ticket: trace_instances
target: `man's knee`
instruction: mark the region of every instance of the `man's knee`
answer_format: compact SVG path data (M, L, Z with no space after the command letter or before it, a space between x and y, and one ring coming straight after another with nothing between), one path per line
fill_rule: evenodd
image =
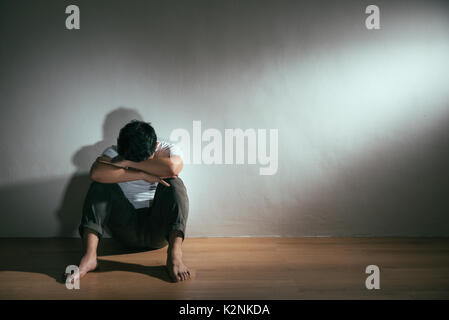
M189 206L189 200L186 188L181 178L171 178L169 179L163 179L170 185L169 187L162 185L164 184L159 183L157 188L158 188L156 192L157 202L164 203L171 207L175 203L179 207L185 208L183 211L187 211Z
M103 192L110 192L114 190L118 187L118 184L110 183L101 183L93 180L90 186L89 191L98 192L102 193Z
M90 186L87 193L85 201L90 202L94 201L110 199L111 191L115 190L114 189L114 184L107 184L94 181L93 181Z
M167 192L174 196L175 198L183 200L187 199L187 191L185 186L181 178L172 178L168 179L163 179L171 186L167 187L159 183L160 186L165 189L163 191Z
M175 189L186 189L182 179L180 178L168 178L170 179L165 179L166 182L170 184L170 186L174 188Z
M101 190L108 189L111 184L101 183L96 181L92 181L90 187L93 189L97 190Z

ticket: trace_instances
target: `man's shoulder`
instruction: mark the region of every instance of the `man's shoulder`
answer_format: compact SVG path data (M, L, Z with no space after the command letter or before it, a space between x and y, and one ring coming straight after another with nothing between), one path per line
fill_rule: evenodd
M117 150L117 146L116 145L112 145L105 149L102 154L107 156L111 158L113 158L117 156L118 154Z
M174 145L166 140L164 140L160 139L162 140L157 140L158 144L159 142L158 149L158 150L169 149L170 147L174 147L172 146Z
M168 141L164 139L160 139L162 140L158 140L159 144L158 148L156 151L161 154L165 155L169 157L174 155L178 155L182 158L184 157L183 154L182 150L175 144Z

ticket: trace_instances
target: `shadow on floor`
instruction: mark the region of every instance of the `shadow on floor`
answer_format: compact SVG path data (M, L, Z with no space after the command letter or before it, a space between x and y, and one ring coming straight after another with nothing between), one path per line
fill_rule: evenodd
M168 282L172 282L169 276L165 265L152 266L148 266L137 264L106 260L102 259L98 259L99 267L96 272L121 271L139 273L162 280Z
M125 247L118 242L111 238L109 239L102 239L98 248L98 269L93 272L98 273L114 271L122 271L140 273L168 282L172 282L169 276L165 265L151 266L147 266L138 264L107 260L101 257L107 256L129 254L147 252L157 250L155 249L134 249ZM65 283L64 271L55 279L61 283Z
M134 249L125 247L118 242L111 238L109 239L103 239L99 245L98 250L98 268L95 273L114 271L122 271L140 273L168 282L172 282L169 276L165 265L151 266L147 266L138 264L107 260L100 258L106 256L128 254L139 253L157 250L158 249ZM65 278L63 273L58 280L63 283L65 283Z
M78 265L82 255L80 239L35 239L32 247L30 247L29 239L24 238L20 239L0 239L0 271L11 271L43 274L48 276L61 284L65 284L65 268L70 265ZM107 256L136 253L152 251L154 250L142 250L128 249L124 247L116 241L110 238L101 240L98 250L98 254L99 270L94 272L123 271L140 273L168 282L172 282L164 265L148 266L132 263L121 262L104 259Z

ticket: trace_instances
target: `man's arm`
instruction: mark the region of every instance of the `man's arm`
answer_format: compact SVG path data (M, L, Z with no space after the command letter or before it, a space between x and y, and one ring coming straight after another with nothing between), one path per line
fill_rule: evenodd
M161 157L148 159L143 161L139 162L126 161L126 166L140 170L148 173L152 175L164 177L167 176L178 176L181 171L183 167L183 161L181 157L177 155L174 155L170 157Z
M148 182L158 182L162 183L167 186L170 185L164 181L160 177L149 174L140 170L131 169L127 169L115 164L111 163L111 158L106 156L102 156L98 157L91 167L90 176L92 180L102 183L117 183L138 180L144 180Z

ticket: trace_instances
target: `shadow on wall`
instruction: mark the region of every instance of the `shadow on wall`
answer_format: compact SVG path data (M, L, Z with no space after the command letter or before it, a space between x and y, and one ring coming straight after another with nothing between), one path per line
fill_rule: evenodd
M120 129L128 122L134 119L143 120L141 116L136 110L120 107L106 115L103 124L103 139L92 145L85 146L76 151L72 157L72 161L76 168L74 173L70 176L25 182L21 182L11 185L0 186L0 237L46 237L50 236L63 237L77 236L77 229L81 218L83 202L91 181L89 174L91 163L108 147L115 144ZM57 214L55 218L49 216L53 213Z
M103 140L92 145L84 146L75 153L72 158L72 162L76 167L76 171L70 179L65 189L60 207L57 211L57 216L59 223L59 229L58 236L66 236L72 234L77 228L81 217L83 201L91 181L89 174L90 168L93 162L104 150L110 146L115 144L120 130L126 123L132 120L143 120L140 114L134 110L121 107L106 115L103 125Z
M159 111L182 112L182 122L197 116L208 117L230 128L248 122L258 126L279 123L281 146L279 178L273 187L280 189L283 198L281 202L270 193L253 195L225 177L230 167L219 167L216 171L226 178L221 185L211 182L209 189L195 188L193 195L201 207L191 235L255 235L272 234L297 236L324 235L449 235L449 202L446 192L449 182L448 119L442 119L442 128L421 136L418 131L414 140L401 133L381 135L386 138L377 148L365 148L361 155L341 164L341 150L321 144L322 110L333 110L332 97L360 98L371 102L372 89L353 95L352 81L345 86L348 92L325 91L342 77L330 73L326 66L342 66L353 57L364 59L355 52L345 57L346 50L376 48L369 57L375 58L378 48L383 51L393 42L415 45L418 50L407 62L419 63L433 51L434 39L447 44L442 16L433 16L434 11L445 15L446 6L434 1L422 15L423 4L415 1L404 9L400 1L379 1L389 13L386 17L392 31L367 35L364 23L353 23L365 16L359 1L331 2L317 1L204 1L136 1L131 7L127 1L109 1L106 7L103 2L79 0L81 10L92 14L83 15L83 27L74 34L63 28L64 2L2 2L0 37L9 44L0 50L2 100L0 132L3 161L12 174L25 165L35 166L32 172L39 176L39 164L32 163L32 155L39 152L40 143L27 150L21 146L25 140L29 146L28 133L36 134L35 141L48 137L48 130L42 130L42 114L70 115L74 108L61 109L61 101L67 97L53 92L74 93L80 100L73 100L80 106L86 101L109 99L111 90L124 101L145 99L153 94L162 101ZM88 174L90 164L115 138L122 123L136 116L134 111L120 108L105 117L102 141L82 148L74 154L75 174L0 186L0 235L4 237L69 236L75 233L81 214L82 203L90 181ZM310 139L306 156L320 155L322 162L308 182L300 179L305 173L290 154L301 156L302 150L293 153L294 136ZM226 204L220 195L227 182L232 190L227 195L239 195L237 200L228 202L233 214L210 215L206 207L216 210L214 199ZM424 102L411 104L407 112L436 107L430 95ZM435 69L425 73L434 79L438 92L445 73ZM422 99L418 81L410 92ZM383 69L373 73L374 80L382 81ZM267 177L245 179L250 186ZM302 83L310 83L309 72L318 80L302 89ZM413 77L413 70L400 70L399 76L403 73ZM227 107L214 116L214 106ZM406 127L412 134L417 129L410 122ZM421 37L435 32L443 38ZM315 92L329 97L324 101L315 96ZM377 71L362 64L362 71ZM399 82L388 91L402 88ZM197 170L208 171L211 167L201 166ZM60 136L49 142L59 144ZM84 111L95 107L86 103ZM420 22L409 17L423 17ZM166 112L159 112L165 117L172 116ZM316 115L313 105L320 106ZM80 89L66 91L74 86Z
M310 187L307 193L295 193L294 185L283 179L285 193L283 205L279 210L280 220L279 235L304 236L324 235L341 236L449 236L448 214L449 200L446 193L449 188L449 120L448 116L441 116L438 124L434 124L424 132L416 130L405 140L399 135L397 140L379 142L378 148L369 152L364 152L349 162L340 164L338 174L332 179L327 179L316 187ZM90 182L88 171L91 164L102 151L114 143L119 130L125 123L132 119L142 119L138 113L130 109L120 108L113 111L106 116L103 127L104 135L102 140L92 145L84 146L73 155L72 160L76 167L76 171L72 176L4 186L0 186L0 236L5 237L24 237L59 236L66 237L75 235L81 216L82 204ZM253 221L243 217L235 221L235 226L245 228ZM323 157L322 167L335 160L330 153ZM228 223L226 233L231 230Z

